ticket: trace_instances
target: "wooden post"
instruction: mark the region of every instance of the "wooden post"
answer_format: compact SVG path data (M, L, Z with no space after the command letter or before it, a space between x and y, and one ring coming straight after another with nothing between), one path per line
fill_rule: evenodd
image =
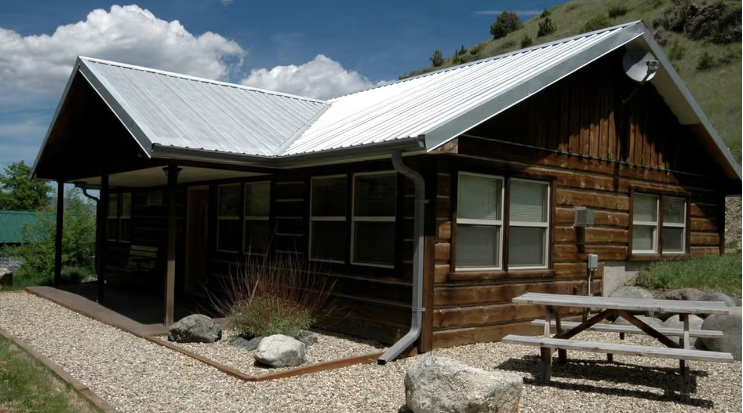
M57 180L57 187L56 223L55 244L55 253L54 274L53 285L56 289L61 285L62 256L63 222L64 206L64 182L61 180Z
M168 238L167 261L166 277L165 300L165 325L170 326L174 320L175 271L176 249L176 233L177 229L176 210L176 190L178 174L181 170L176 165L171 164L164 168L167 178L168 184L167 188L168 196Z
M102 303L105 298L105 271L106 259L107 225L109 190L109 177L106 173L101 176L101 185L96 214L96 256L97 292L97 302Z

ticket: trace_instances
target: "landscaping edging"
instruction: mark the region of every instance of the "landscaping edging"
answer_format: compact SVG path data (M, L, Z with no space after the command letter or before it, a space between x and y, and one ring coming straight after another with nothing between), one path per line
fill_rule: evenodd
M231 367L197 354L151 335L142 334L146 327L138 323L83 297L78 296L72 293L67 293L88 301L83 308L77 307L71 303L66 302L52 294L46 294L47 289L55 291L58 290L48 287L27 287L26 292L47 300L89 318L121 330L148 341L178 352L194 359L241 380L254 382L286 378L323 371L337 369L358 364L372 364L384 353L379 352L358 356L354 356L342 359L322 362L287 370L255 376L249 375ZM105 315L110 312L114 314L118 322L111 322Z
M37 352L32 346L17 338L1 328L0 329L0 335L9 340L22 349L41 363L63 381L69 384L74 390L87 399L105 413L116 413L117 411L113 406L94 393L90 388L72 376L49 358Z

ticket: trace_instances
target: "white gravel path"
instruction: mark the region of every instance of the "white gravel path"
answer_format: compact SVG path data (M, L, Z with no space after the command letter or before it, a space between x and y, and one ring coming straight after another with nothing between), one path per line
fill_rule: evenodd
M271 368L254 363L254 357L255 351L250 351L230 344L234 338L238 335L237 331L227 329L223 331L222 339L216 343L171 343L187 350L236 369L248 375L258 376L274 372L295 368L296 367L276 368ZM350 337L323 331L315 330L314 333L318 343L307 346L305 352L306 362L303 366L351 357L381 352L386 347L370 341L354 339ZM167 336L158 336L162 340L167 341Z
M409 360L391 363L386 366L360 365L282 380L254 383L242 382L188 357L80 315L43 299L24 293L0 293L0 327L32 345L119 409L126 412L396 412L404 402L403 376ZM553 368L553 385L546 387L533 385L537 368L536 349L498 343L472 345L436 351L429 354L455 358L474 366L491 370L504 369L523 374L526 383L521 404L521 412L676 412L699 411L741 412L741 363L726 364L695 362L692 369L701 371L692 405L679 404L677 395L664 396L664 389L676 389L677 377L673 374L677 361L615 355L616 365L606 364L603 354L569 353L569 358L582 360ZM582 339L617 340L616 334L589 333L581 335ZM651 344L649 338L628 335L627 343Z

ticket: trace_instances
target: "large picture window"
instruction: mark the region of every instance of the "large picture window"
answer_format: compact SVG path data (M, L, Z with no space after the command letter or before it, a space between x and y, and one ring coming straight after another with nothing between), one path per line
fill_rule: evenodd
M270 182L245 183L244 244L244 252L252 254L265 254L271 241L272 232L270 226Z
M687 207L685 198L669 196L660 196L651 194L635 193L633 199L632 253L637 254L682 254L686 252L686 223Z
M475 269L484 268L490 269L501 267L501 255L503 231L503 194L504 178L466 173L460 173L459 180L457 226L458 235L456 250L457 268Z
M396 178L396 172L375 172L354 174L352 232L352 263L357 264L387 268L393 268L395 259Z
M464 172L460 172L458 182L457 209L456 268L466 270L481 270L544 268L548 266L549 236L549 197L550 185L546 182L510 178L510 191L506 192L506 179L502 177ZM504 206L507 202L509 208L508 221L504 220ZM504 260L503 247L506 242L508 246L508 254Z
M218 186L218 203L217 226L217 250L225 252L239 252L241 243L240 232L240 210L241 206L240 197L241 184L238 183L234 184L227 184Z
M347 216L347 175L335 175L337 176L318 177L312 178L311 185L310 228L310 260L340 263L344 263L347 252L346 224Z

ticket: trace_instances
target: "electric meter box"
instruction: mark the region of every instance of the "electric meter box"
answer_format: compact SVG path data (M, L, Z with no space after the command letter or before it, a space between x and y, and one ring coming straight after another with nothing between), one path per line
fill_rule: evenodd
M587 257L587 266L589 270L597 270L598 268L598 262L599 264L598 255L596 254L588 254Z
M576 207L575 210L574 227L582 227L593 226L595 223L595 215L594 210L588 208L582 207Z

